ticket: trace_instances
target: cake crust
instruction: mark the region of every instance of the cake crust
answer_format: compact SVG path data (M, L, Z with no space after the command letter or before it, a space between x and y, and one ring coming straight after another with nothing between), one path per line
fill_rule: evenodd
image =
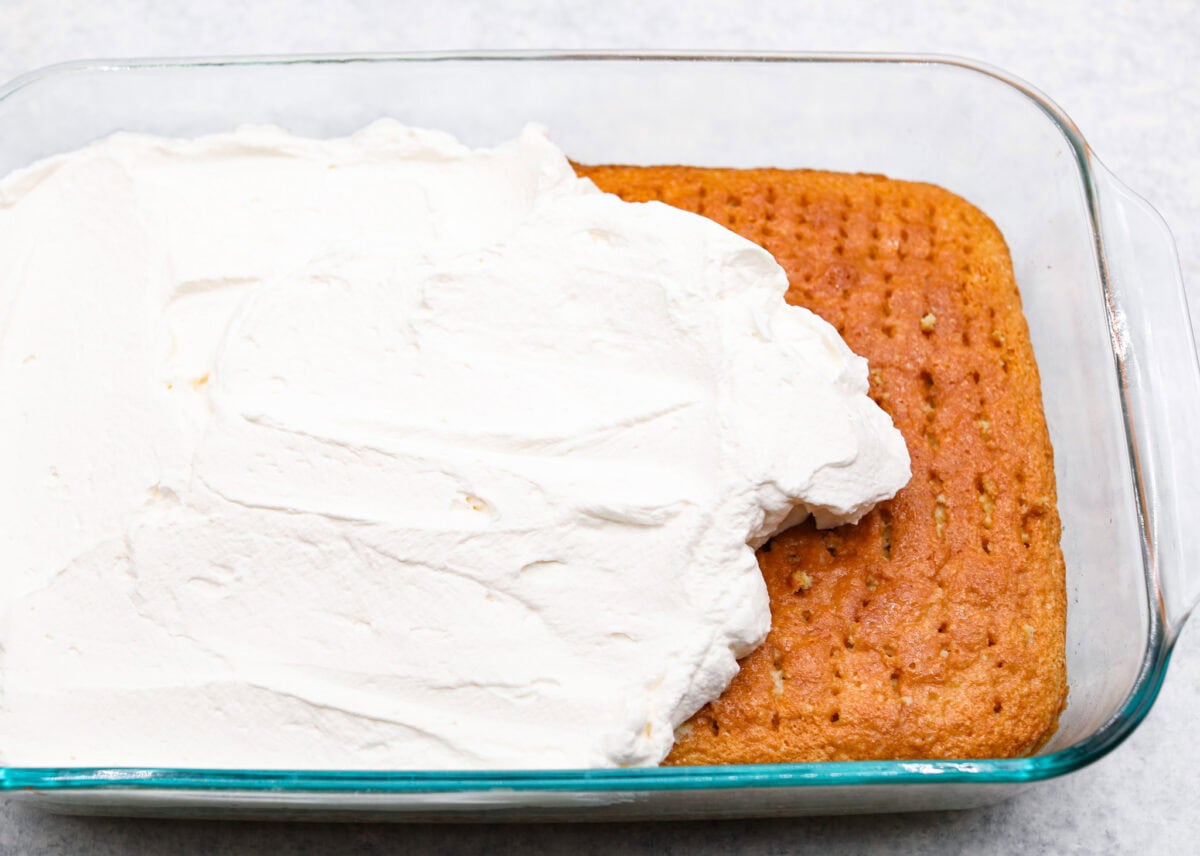
M772 627L766 642L746 659L726 692L679 728L667 765L883 759L1012 757L1032 753L1051 736L1065 703L1065 586L1051 447L1043 412L1038 374L1007 247L997 227L973 205L939 187L876 176L798 170L679 167L576 166L577 172L628 201L656 200L709 217L769 250L789 274L787 300L822 315L870 365L870 394L903 432L912 461L912 481L892 501L881 504L857 525L821 532L810 522L781 534L760 549L758 557L771 600Z

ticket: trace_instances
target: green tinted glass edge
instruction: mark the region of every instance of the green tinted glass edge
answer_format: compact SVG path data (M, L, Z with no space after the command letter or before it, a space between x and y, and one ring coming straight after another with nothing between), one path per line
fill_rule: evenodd
M118 768L0 768L0 790L141 789L248 791L427 793L494 790L578 792L685 790L756 788L968 783L987 784L1030 783L1063 775L1094 762L1120 744L1144 718L1158 693L1170 658L1168 649L1119 714L1085 742L1053 754L1013 759L840 762L598 770L462 772L194 770Z
M88 789L416 793L496 790L573 792L687 790L954 783L1008 784L1036 782L1073 772L1103 757L1127 738L1146 716L1158 695L1170 661L1172 642L1165 637L1156 583L1149 565L1145 564L1150 624L1147 644L1138 678L1120 711L1085 741L1051 754L1016 759L871 761L598 770L450 772L223 770L146 768L0 768L0 791ZM956 57L932 55L828 53L822 54L633 52L489 51L388 54L192 58L78 61L44 67L14 79L0 89L0 101L48 77L68 73L129 71L169 67L457 61L596 61L613 60L820 63L925 64L953 67L987 76L1022 93L1058 127L1073 151L1087 202L1105 297L1110 295L1099 222L1096 187L1090 164L1090 150L1077 127L1056 104L1030 85L990 66ZM1137 472L1137 452L1129 432L1130 418L1121 389L1133 472Z

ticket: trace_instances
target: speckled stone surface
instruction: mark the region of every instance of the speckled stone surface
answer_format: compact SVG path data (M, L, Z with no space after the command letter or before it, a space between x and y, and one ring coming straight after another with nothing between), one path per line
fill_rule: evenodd
M1074 118L1107 166L1163 213L1176 234L1195 321L1200 319L1200 80L1193 74L1195 45L1200 43L1200 16L1192 2L1009 2L971 11L964 3L870 4L763 2L748 4L672 2L655 11L639 0L610 0L604 4L516 2L388 2L384 0L272 0L265 2L145 0L0 1L0 80L52 62L85 57L533 47L683 48L933 52L963 55L991 63L1029 80L1049 94ZM1200 630L1185 629L1159 701L1141 728L1110 756L1076 774L1034 787L1005 804L977 811L918 815L708 823L548 826L417 826L177 822L59 818L0 800L0 854L70 853L107 854L314 852L576 853L606 852L771 854L813 851L832 856L886 849L898 853L1200 853L1193 795L1200 790L1200 752L1196 711L1200 709Z

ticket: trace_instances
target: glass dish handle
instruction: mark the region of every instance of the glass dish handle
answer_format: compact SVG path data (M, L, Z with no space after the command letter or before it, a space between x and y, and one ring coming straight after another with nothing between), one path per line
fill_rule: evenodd
M1148 555L1163 616L1165 639L1172 644L1200 597L1200 369L1175 242L1164 220L1150 205L1115 178L1103 165L1093 160L1096 193L1110 298L1108 309L1114 349L1119 356L1126 407L1134 435L1132 442L1148 541Z

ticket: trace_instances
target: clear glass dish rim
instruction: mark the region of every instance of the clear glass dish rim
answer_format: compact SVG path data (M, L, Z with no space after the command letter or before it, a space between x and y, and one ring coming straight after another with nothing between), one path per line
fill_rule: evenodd
M391 793L454 793L501 789L532 792L603 792L712 790L755 788L969 783L991 785L1031 783L1071 773L1103 757L1127 738L1147 715L1158 694L1168 666L1175 637L1166 633L1161 590L1152 569L1144 558L1143 569L1147 584L1149 631L1138 675L1121 709L1085 740L1054 753L1020 758L949 760L845 761L747 765L570 770L462 771L361 771L129 768L52 768L0 767L0 792L20 790L103 789ZM1100 224L1097 181L1091 165L1095 156L1076 125L1057 104L1030 84L987 64L951 55L887 53L819 52L517 50L178 57L80 60L45 66L17 77L0 87L0 102L43 80L65 74L175 68L395 63L608 61L926 65L952 67L989 77L1023 94L1057 126L1070 145L1085 193L1091 232L1096 247L1103 295L1111 305L1120 305L1108 275ZM1132 472L1137 472L1137 450L1127 401L1123 354L1115 354ZM1143 557L1149 549L1144 492L1137 491Z

